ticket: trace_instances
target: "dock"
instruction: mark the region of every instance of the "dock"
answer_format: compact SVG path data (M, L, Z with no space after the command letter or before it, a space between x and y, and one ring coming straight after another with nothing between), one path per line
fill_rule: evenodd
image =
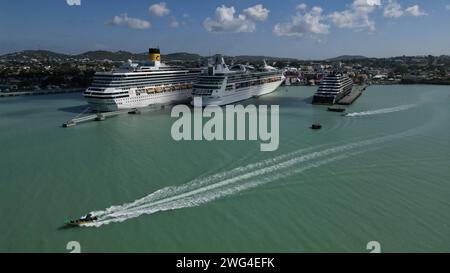
M91 113L85 114L92 110L89 108L87 108L82 112L75 117L70 120L66 122L61 125L65 128L70 128L74 127L79 124L91 121L98 121L96 122L104 121L108 118L113 117L120 115L127 114L141 114L147 112L163 109L165 107L169 104L155 104L144 108L134 108L108 112Z
M339 105L350 105L354 103L363 93L363 91L365 91L367 87L367 85L358 85L354 87L351 93L350 93L339 101L339 102L336 103Z

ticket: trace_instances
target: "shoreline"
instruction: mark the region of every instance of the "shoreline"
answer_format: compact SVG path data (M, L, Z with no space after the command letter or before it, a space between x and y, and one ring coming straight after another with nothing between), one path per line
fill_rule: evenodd
M9 93L0 93L0 98L8 97L27 96L51 95L56 94L62 94L83 92L84 90L85 89L77 88L72 88L68 89L50 90L29 91L7 92Z

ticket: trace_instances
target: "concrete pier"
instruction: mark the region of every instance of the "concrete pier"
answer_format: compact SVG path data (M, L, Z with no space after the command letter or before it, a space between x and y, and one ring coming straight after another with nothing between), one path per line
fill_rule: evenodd
M100 113L91 114L79 117L76 117L64 123L62 127L67 128L75 127L77 124L90 121L102 121L106 120L106 118L115 116L123 114L127 114L132 111L134 111L137 109L129 109L125 110L122 110L110 112Z
M354 87L351 93L350 93L339 101L339 102L336 103L339 105L350 105L354 103L362 94L365 89L366 91L367 85L356 85L358 86L354 86Z
M155 104L144 108L134 108L108 112L97 113L82 115L90 109L87 109L80 114L76 117L66 122L61 125L65 128L71 128L76 126L77 124L92 121L104 121L108 118L124 114L140 114L151 111L163 109L166 105L159 104Z

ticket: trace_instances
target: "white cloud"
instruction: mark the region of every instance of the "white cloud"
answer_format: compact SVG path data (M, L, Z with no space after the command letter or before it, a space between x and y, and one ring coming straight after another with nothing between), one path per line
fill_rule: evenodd
M367 4L370 6L381 6L381 0L366 0Z
M273 32L278 36L309 36L318 40L318 34L328 34L332 24L339 28L346 28L350 29L376 31L376 26L375 22L371 16L378 10L382 10L384 4L384 17L396 18L404 16L424 16L428 14L417 5L411 6L405 9L395 0L353 0L343 11L334 11L328 14L324 14L323 8L317 6L308 10L308 6L303 3L296 6L296 15L293 16L290 22L284 23L279 23L274 26ZM450 3L447 8L450 10Z
M66 3L70 6L80 6L81 4L81 0L66 0Z
M450 11L450 4L446 5L446 7L445 8Z
M428 14L427 13L421 9L418 5L416 5L409 7L404 10L403 10L401 5L395 0L389 0L384 10L384 17L393 18L398 18L404 16L415 16L413 17L425 16Z
M417 17L420 16L424 16L428 15L425 11L421 10L419 6L417 5L415 5L410 7L405 10L405 14Z
M159 2L161 3L151 5L149 8L149 11L152 15L160 17L170 14L170 11L167 6L166 2Z
M404 15L401 5L394 0L389 0L389 1L385 8L383 13L385 17L392 18L398 18Z
M178 28L180 25L180 23L174 18L173 18L170 23L170 25L169 23L170 27L174 28Z
M304 3L300 4L296 7L297 10L304 11L307 9L307 5Z
M110 25L125 26L133 29L137 29L141 30L150 28L151 27L151 23L145 20L130 17L125 13L118 16L116 16L107 24Z
M252 19L256 21L263 21L267 20L268 16L270 11L267 9L262 6L264 5L259 4L252 7L250 7L244 10L243 13L248 16L248 18Z
M261 5L257 5L244 10L244 14L236 14L236 10L233 6L229 7L222 5L216 9L214 18L207 17L203 23L203 26L210 32L231 32L235 33L246 32L254 32L256 29L256 25L255 21L259 21L266 20L269 12L270 11L266 9Z
M278 36L293 36L302 37L306 35L329 34L329 26L323 22L324 18L322 8L318 7L314 7L309 11L306 10L306 5L299 8L297 14L292 17L290 22L286 23L279 23L274 26L273 32Z
M381 4L381 0L354 0L348 9L341 11L336 11L327 16L337 27L342 28L362 29L366 28L372 31L376 30L375 29L375 22L370 19L370 14L374 12Z

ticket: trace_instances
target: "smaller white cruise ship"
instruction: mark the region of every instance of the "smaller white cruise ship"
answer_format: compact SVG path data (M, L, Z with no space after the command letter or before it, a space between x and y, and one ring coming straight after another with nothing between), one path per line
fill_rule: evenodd
M195 105L194 100L190 103L196 107L215 106L220 106L230 104L255 97L261 96L273 92L281 85L285 78L282 71L267 65L264 61L264 68L260 70L248 65L235 65L228 67L221 55L216 55L214 65L208 67L208 71L206 75L201 75L195 83L192 92L193 98L198 97L202 98L202 105Z
M149 60L142 64L138 64L131 61L114 71L108 72L97 72L90 87L83 93L92 110L101 111L113 111L127 109L143 108L155 104L169 104L181 102L189 102L191 98L192 87L197 78L201 73L201 69L190 69L168 66L162 63L161 64L160 49L151 48L149 51Z
M314 95L313 104L323 104L330 105L335 104L340 101L340 100L351 92L353 88L353 81L345 74L334 72L324 78L321 83L318 90Z

